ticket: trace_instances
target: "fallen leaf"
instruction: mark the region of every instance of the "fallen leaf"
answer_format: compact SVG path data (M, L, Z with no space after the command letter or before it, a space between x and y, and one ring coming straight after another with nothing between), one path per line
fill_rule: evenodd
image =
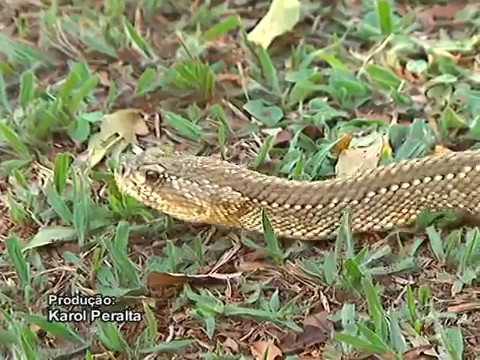
M353 175L361 171L375 168L378 164L383 148L383 139L381 135L377 133L374 133L362 138L353 138L350 143L349 148L340 153L336 168L336 172L337 176L346 176ZM368 146L363 146L365 142Z
M289 145L291 141L293 138L293 132L289 129L282 129L281 131L277 133L274 141L274 145L278 146L283 145Z
M425 9L418 14L419 21L426 27L427 32L431 32L435 29L437 20L442 19L453 20L458 12L464 9L467 3L462 1L460 2L451 2L445 5L440 5L430 6Z
M266 261L241 261L236 268L237 271L244 272L255 272L255 271L267 269L272 267L271 264Z
M468 302L455 305L449 306L447 310L448 312L457 313L461 313L473 311L480 311L480 304L479 300L474 302Z
M304 134L313 140L315 140L323 136L322 134L324 133L322 131L318 126L308 125L304 127L303 132Z
M234 242L234 246L224 253L219 259L213 267L210 272L211 273L215 273L224 265L228 263L229 263L236 253L240 250L241 246L239 242Z
M267 13L253 30L248 34L247 39L261 46L266 49L276 37L281 35L293 29L293 28L299 20L300 16L300 2L297 0L273 0Z
M437 359L438 357L431 354L432 346L430 345L423 345L425 346L421 346L413 348L409 350L403 354L403 359L406 360L422 360Z
M223 343L223 345L224 347L229 349L234 353L238 353L239 349L239 345L232 339L233 338L227 337Z
M142 111L137 109L122 109L108 115L106 115L101 125L100 135L102 139L106 139L113 135L118 134L129 143L133 144L137 143L136 135L147 135L149 131L144 119L144 115Z
M323 344L331 338L334 332L333 322L328 319L328 313L324 311L319 313L308 316L304 321L303 328L304 328L303 332L299 334L295 333L289 333L285 338L285 340L281 347L284 352L288 354L295 353L302 351L306 348L314 345Z
M241 275L241 273L221 274L217 273L193 275L189 275L180 273L156 272L150 272L147 278L147 285L150 289L155 290L166 287L173 286L182 285L187 283L191 283L197 285L203 285L211 283L224 283L232 279L237 278Z
M116 145L120 146L124 148L130 144L137 144L136 135L147 135L149 130L145 122L143 112L137 109L123 109L111 114L105 116L100 128L100 132L91 137L88 147L87 154L89 165L93 167L100 162L109 150Z
M276 346L272 340L267 341L258 341L250 347L251 352L255 359L256 360L275 360L278 358L282 358L282 351Z

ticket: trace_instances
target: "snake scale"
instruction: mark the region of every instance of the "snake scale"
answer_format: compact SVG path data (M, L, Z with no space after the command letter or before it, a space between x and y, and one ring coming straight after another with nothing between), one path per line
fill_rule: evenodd
M321 240L335 237L343 211L348 208L351 213L353 233L386 231L398 226L405 226L413 223L420 212L426 209L437 211L452 209L475 215L480 214L480 151L451 152L447 154L408 160L364 171L354 175L322 181L294 181L258 173L231 163L207 157L185 155L167 156L158 148L153 147L146 150L124 164L115 177L119 189L147 205L179 219L190 222L224 225L262 233L262 208L268 214L275 232L281 236L306 240Z

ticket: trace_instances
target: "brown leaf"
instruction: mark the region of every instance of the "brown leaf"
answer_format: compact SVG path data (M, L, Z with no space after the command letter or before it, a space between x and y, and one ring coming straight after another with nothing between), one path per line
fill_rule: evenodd
M450 312L457 313L461 313L480 310L480 302L476 301L477 302L468 302L455 305L449 306L447 311Z
M322 131L319 127L311 125L307 125L303 130L303 133L307 136L314 140L320 138L322 135Z
M428 32L435 30L437 20L442 19L453 20L458 12L464 9L467 3L462 1L463 2L451 2L446 5L439 5L431 6L420 12L418 15L420 22L422 22Z
M467 4L467 2L462 1L460 2L451 2L445 5L436 5L428 8L421 12L421 14L427 14L432 17L436 19L440 18L449 19L454 19L456 15L459 11L463 10Z
M425 360L436 359L437 357L433 355L430 354L430 350L432 350L432 346L430 345L422 345L409 350L403 354L403 359L406 360Z
M230 263L233 257L237 254L241 247L240 243L238 241L234 240L234 246L228 250L218 259L216 263L212 268L209 273L214 273L218 271L223 265Z
M142 58L141 54L134 50L135 49L127 48L123 48L116 51L119 59L124 63L128 64L132 64L136 66L140 66L141 64Z
M227 337L223 343L223 345L224 347L229 349L234 353L238 353L239 351L239 345L232 338L228 337Z
M237 271L244 272L254 272L259 270L263 270L271 267L271 263L270 265L267 261L241 261L236 268Z
M274 143L276 146L281 145L288 145L292 139L293 137L293 133L291 130L287 129L284 129L282 130L276 134L276 137Z
M268 341L259 341L253 344L250 348L252 354L256 360L277 360L277 358L282 358L282 352L274 343L272 339Z
M285 353L295 353L302 351L306 348L314 345L323 344L332 337L334 330L333 322L327 318L329 314L324 311L319 313L308 316L304 321L304 331L300 334L291 333L286 336L284 344L281 347Z
M150 272L147 278L147 286L152 290L157 290L161 288L172 286L183 285L187 283L191 283L196 285L200 285L224 283L232 279L237 278L242 274L240 273L224 274L212 273L210 274L190 275L178 273L156 272Z

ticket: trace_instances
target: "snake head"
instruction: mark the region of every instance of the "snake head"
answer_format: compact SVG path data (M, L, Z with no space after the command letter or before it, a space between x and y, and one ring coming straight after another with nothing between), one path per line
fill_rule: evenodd
M190 222L213 223L225 222L225 218L220 219L225 211L225 199L232 198L241 196L230 188L220 186L211 180L212 171L210 171L208 160L204 160L200 157L185 155L167 155L157 148L150 148L126 162L115 176L116 181L121 191L130 195L148 206L170 215L176 218Z

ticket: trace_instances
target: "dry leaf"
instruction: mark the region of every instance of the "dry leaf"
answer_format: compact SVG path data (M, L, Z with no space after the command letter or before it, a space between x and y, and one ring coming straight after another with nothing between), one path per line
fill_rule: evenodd
M222 266L230 262L231 260L240 249L241 248L241 244L236 240L234 240L234 244L232 248L231 248L222 255L217 261L210 271L210 273L214 273L218 271Z
M324 311L319 313L308 316L304 321L304 331L300 334L292 333L285 337L285 341L281 347L285 353L296 353L305 350L305 348L315 345L322 344L329 340L332 336L334 332L333 322L328 319L328 313Z
M277 132L274 143L277 146L282 145L286 145L290 144L290 143L293 138L293 132L289 129L282 129L278 134Z
M454 20L455 17L458 12L464 9L467 3L462 1L460 2L451 2L446 5L439 5L431 6L427 8L419 13L419 19L423 24L426 28L427 32L431 32L435 29L437 20L440 19Z
M273 0L267 13L253 30L248 34L247 39L261 46L266 49L276 37L285 33L293 29L300 17L300 2L297 0Z
M368 169L372 169L376 167L380 159L383 148L383 139L381 135L377 133L361 138L354 138L350 143L350 148L340 153L336 168L336 172L337 176L349 176ZM365 142L369 142L368 146L360 146Z
M256 360L277 360L282 358L282 351L276 346L272 340L267 341L259 341L253 344L250 348L252 354Z
M480 304L479 300L474 302L467 302L450 306L449 306L447 310L448 312L457 313L461 313L473 311L480 311Z
M416 347L414 348L409 350L403 354L403 359L406 360L424 360L437 359L438 357L431 354L432 346L430 345L425 345L423 346Z
M179 273L155 272L150 272L147 278L147 285L150 289L155 290L166 287L171 286L182 285L187 283L191 283L196 285L200 285L224 283L232 279L237 278L241 275L241 273L221 274L217 273L194 275L190 275Z
M108 139L110 136L118 134L129 143L133 144L137 143L136 135L147 135L149 131L144 119L144 115L142 111L137 109L123 109L111 114L106 115L101 125L100 135L102 139Z
M254 272L260 270L264 270L272 267L272 265L266 261L241 261L236 268L237 271L244 272Z
M120 146L124 149L129 144L137 144L136 135L147 135L149 130L145 122L143 112L137 109L124 109L105 116L101 126L100 132L91 137L88 147L88 161L91 168L99 163L110 149L116 145Z
M232 338L228 337L227 337L223 343L223 345L224 347L229 349L234 353L238 353L239 351L239 346Z

